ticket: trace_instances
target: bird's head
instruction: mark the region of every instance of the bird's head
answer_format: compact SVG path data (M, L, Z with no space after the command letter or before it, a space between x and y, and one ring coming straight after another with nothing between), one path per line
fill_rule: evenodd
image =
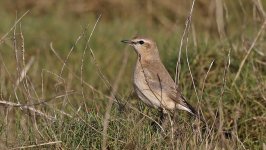
M146 38L138 37L136 37L130 40L123 40L120 42L126 43L133 47L136 52L137 53L139 57L141 57L145 59L159 59L159 55L157 47L155 42L150 39Z

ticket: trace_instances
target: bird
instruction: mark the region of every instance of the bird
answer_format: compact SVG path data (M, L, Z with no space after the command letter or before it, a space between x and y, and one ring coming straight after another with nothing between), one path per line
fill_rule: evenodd
M159 52L156 43L152 39L138 36L130 40L122 40L121 42L128 44L133 47L137 55L137 59L134 70L133 79L134 90L140 99L147 105L156 109L158 109L164 114L169 113L173 113L177 110L183 110L188 112L195 117L200 118L197 111L187 102L185 98L182 94L179 88L172 78L160 59Z

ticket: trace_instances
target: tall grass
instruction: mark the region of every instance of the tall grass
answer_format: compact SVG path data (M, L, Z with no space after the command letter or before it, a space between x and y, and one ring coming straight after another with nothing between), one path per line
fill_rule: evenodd
M0 13L1 22L0 27L0 108L0 145L1 149L21 148L74 149L101 149L104 144L107 149L173 149L246 149L260 149L265 148L266 132L265 114L266 110L266 78L265 23L264 2L256 1L218 1L214 2L196 1L192 17L192 22L188 37L187 52L184 46L180 54L179 85L188 101L202 111L210 129L210 132L197 129L199 122L189 118L184 112L179 111L178 116L175 120L175 136L172 140L170 127L166 126L164 130L155 130L151 124L157 120L158 112L151 108L146 107L136 96L133 91L131 80L133 68L136 56L133 50L119 43L122 39L129 38L137 34L146 35L153 38L157 43L163 61L173 78L175 77L175 70L182 34L185 29L185 21L192 3L183 1L176 3L169 1L157 2L149 0L145 1L123 2L119 0L110 2L104 1L92 1L87 4L70 1L66 3L48 1L41 5L30 1L18 2L11 6L8 2L1 2L1 7L7 11ZM95 25L98 15L98 10L103 14L96 27ZM24 17L22 12L28 8L32 8ZM194 77L194 86L190 76Z

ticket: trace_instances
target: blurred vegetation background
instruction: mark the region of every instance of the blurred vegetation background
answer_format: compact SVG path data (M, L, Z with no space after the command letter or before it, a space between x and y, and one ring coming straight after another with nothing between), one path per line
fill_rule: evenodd
M111 91L101 73L103 73L110 84L118 86L117 97L121 103L135 107L139 112L134 111L130 108L114 104L112 108L110 121L107 132L107 148L114 149L167 149L171 147L168 137L153 131L149 125L151 121L143 116L140 112L156 118L156 111L145 107L133 93L131 79L136 56L133 50L120 43L121 40L130 38L136 35L151 37L156 41L163 61L172 76L175 77L175 67L178 55L180 43L192 2L187 0L172 1L138 0L133 1L115 0L67 0L63 1L45 0L8 0L0 2L0 96L1 102L0 141L1 149L5 149L33 145L38 148L43 147L62 149L86 148L93 149L98 149L102 147L104 137L102 133L105 119L106 108L110 99ZM211 142L207 137L201 144L196 141L192 130L185 127L192 123L185 117L178 118L179 130L180 134L174 144L178 148L193 148L210 149L216 148L235 149L260 149L265 148L266 118L266 52L265 31L263 27L266 17L265 11L266 1L254 0L196 0L193 12L188 47L188 58L199 97L195 93L186 60L186 55L184 46L182 53L179 85L190 103L202 110L209 124L214 126L211 135ZM41 104L29 106L57 119L53 122L28 108L23 108L14 104L36 104ZM95 54L96 64L86 45L97 19L101 15L100 19L88 44ZM229 140L224 137L222 131L229 131L233 135ZM245 62L237 80L232 84L239 70L241 62ZM123 63L125 67L121 78L117 79ZM28 11L29 11L16 26L15 21ZM23 70L28 67L27 75L21 78ZM52 141L58 141L53 144L48 143ZM101 72L96 70L99 65ZM47 143L43 146L39 143ZM248 58L244 60L247 54Z

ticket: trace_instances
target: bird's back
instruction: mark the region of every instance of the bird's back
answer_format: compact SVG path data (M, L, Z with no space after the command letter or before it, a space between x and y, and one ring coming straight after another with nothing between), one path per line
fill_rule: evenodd
M134 74L134 81L135 89L138 95L145 103L154 107L161 107L167 110L172 111L176 109L179 109L187 111L193 114L197 114L195 110L191 105L186 102L179 89L164 66L161 61L155 60L157 61L153 61L141 63L141 61L137 62Z
M176 95L174 96L180 95L179 91L170 75L164 66L161 61L155 60L154 61L144 62L138 61L134 72L134 81L135 89L139 97L146 103L148 103L144 101L150 100L148 102L152 103L156 107L164 107L168 109L174 109L176 104L175 100L171 99L170 99L169 95Z

